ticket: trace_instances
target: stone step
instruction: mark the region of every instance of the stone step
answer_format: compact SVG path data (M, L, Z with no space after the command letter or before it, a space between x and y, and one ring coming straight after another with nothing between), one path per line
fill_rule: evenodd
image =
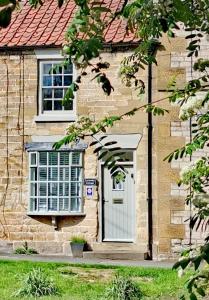
M83 253L83 257L89 259L101 259L120 260L131 260L135 261L144 260L145 258L145 253L142 253L138 252L117 250L113 251L109 251L105 250L107 251L88 251Z
M13 243L7 241L1 240L0 241L0 254L9 254L13 253Z
M108 250L115 251L127 251L140 252L141 247L138 245L133 243L129 243L109 242L101 242L103 243L96 242L98 243L93 243L92 247L93 251L104 251Z

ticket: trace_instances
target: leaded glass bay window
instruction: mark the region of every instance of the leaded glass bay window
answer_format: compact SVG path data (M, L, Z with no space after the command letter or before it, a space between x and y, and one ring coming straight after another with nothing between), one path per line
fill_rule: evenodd
M29 209L31 213L44 214L53 214L82 213L82 184L83 180L82 157L82 152L56 151L42 151L38 152L30 152L30 205Z

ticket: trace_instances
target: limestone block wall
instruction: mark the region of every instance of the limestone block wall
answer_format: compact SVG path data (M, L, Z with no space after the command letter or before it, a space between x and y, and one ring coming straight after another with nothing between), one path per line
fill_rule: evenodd
M206 234L200 230L191 232L189 228L189 218L194 212L193 208L185 205L180 207L176 209L172 209L170 218L171 224L175 224L180 227L183 225L185 229L185 234L179 239L171 238L171 252L174 256L179 254L182 250L188 247L190 243L193 245L197 245L202 244ZM199 74L192 69L192 64L199 58L190 57L186 56L189 54L184 50L183 52L179 48L177 52L174 48L171 51L170 66L175 69L178 68L185 70L185 77L187 81L193 79L198 78ZM188 143L190 139L191 130L189 121L180 122L178 118L174 118L170 125L171 136L175 139L176 138L182 139L183 144ZM171 166L172 169L178 172L189 164L203 156L208 156L209 152L207 148L203 149L203 150L195 152L191 157L187 157L177 161L172 161ZM170 193L171 197L174 201L178 198L183 200L189 191L184 187L178 187L177 182L171 182L171 189ZM205 35L201 42L200 47L199 57L207 59L209 58L209 42L208 37L209 36ZM177 35L184 38L186 34L183 30ZM204 97L206 90L198 94L198 97Z
M0 52L1 79L0 84L0 101L1 105L0 116L0 217L0 240L12 242L14 248L27 241L41 253L64 253L69 254L69 238L74 234L83 234L90 244L98 240L99 212L98 214L99 200L98 191L94 195L94 200L84 199L84 211L86 215L81 217L58 217L58 230L54 230L50 217L31 217L27 216L28 202L28 155L24 148L24 144L31 141L33 136L42 136L64 135L69 124L68 122L41 123L35 122L33 117L37 115L38 83L38 66L36 57L33 51L17 52L12 51L6 53ZM96 120L108 115L117 115L143 103L138 100L136 91L123 86L118 76L119 64L126 53L118 51L117 54L108 52L104 54L106 60L111 62L111 68L107 71L115 89L110 97L106 97L95 82L89 83L89 76L84 80L77 95L77 108L78 116L89 115ZM136 180L137 188L136 206L137 230L135 243L139 245L139 249L146 252L147 242L147 205L146 198L147 166L146 158L147 148L147 141L146 114L140 112L135 116L118 123L111 129L111 133L142 133L143 137L136 153L137 176ZM84 177L98 177L98 163L92 149L88 148L84 155ZM140 75L146 80L146 70Z

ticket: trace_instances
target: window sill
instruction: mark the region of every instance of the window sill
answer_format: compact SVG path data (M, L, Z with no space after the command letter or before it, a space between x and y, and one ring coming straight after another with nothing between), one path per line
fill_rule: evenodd
M42 114L44 115L39 115L34 117L34 121L37 122L71 122L76 121L76 116L71 114L67 114L59 115L60 114L53 115L46 115Z
M81 212L76 213L76 212L49 212L29 212L31 211L27 212L27 215L30 216L56 216L54 217L59 216L78 216L82 217L86 216L86 214Z

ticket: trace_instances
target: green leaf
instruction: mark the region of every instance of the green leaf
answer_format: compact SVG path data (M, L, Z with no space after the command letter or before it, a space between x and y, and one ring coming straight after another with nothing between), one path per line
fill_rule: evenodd
M58 7L61 8L64 2L64 0L58 0Z
M10 23L11 21L12 11L13 11L11 7L7 7L3 9L0 12L0 27L6 28Z
M206 294L203 288L199 287L197 287L196 290L198 294L204 297L205 295L206 297Z
M198 300L196 295L192 292L189 296L190 298L190 300Z

